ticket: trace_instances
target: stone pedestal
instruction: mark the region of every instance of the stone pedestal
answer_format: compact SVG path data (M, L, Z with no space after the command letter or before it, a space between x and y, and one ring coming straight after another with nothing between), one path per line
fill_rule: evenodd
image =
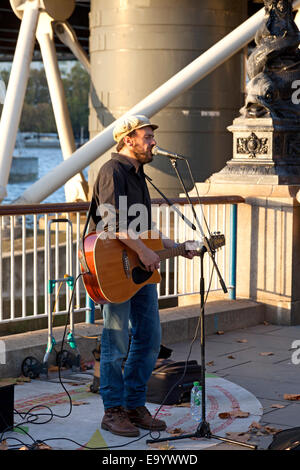
M300 200L300 185L243 184L239 182L235 183L233 175L229 185L229 180L225 183L214 183L210 181L196 184L200 195L238 195L244 197L245 202L238 205L237 238L237 298L247 298L266 304L266 319L272 323L283 325L295 325L300 324Z
M268 118L257 118L253 119L240 117L233 121L233 125L227 128L233 133L233 158L227 162L225 167L219 172L212 175L209 180L213 183L233 183L260 184L291 185L300 184L300 121L295 120Z

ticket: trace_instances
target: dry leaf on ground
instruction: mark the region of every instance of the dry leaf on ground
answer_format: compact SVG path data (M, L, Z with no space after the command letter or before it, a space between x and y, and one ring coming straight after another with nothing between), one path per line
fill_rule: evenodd
M172 446L168 443L170 442L162 443L157 443L153 442L155 443L148 443L148 446L152 447L150 448L155 448L161 450L170 450L174 448L174 446Z
M167 428L166 431L170 434L174 436L178 436L183 434L183 430L180 428Z
M237 342L240 343L246 343L249 341L246 339L238 339Z
M261 427L263 426L256 421L254 421L250 424L249 429L250 430L254 430L263 428Z
M3 450L8 450L8 447L7 442L5 439L1 441L0 444L0 451Z
M275 354L272 352L262 352L258 354L261 356L270 356Z
M299 401L300 399L300 394L284 394L283 398L286 400L297 401Z
M249 412L245 412L239 409L235 410L226 412L222 412L218 415L220 419L237 418L245 418L249 416L250 414Z
M244 432L226 432L226 436L230 439L241 442L247 442L251 437L252 436L248 433Z
M282 430L280 429L274 428L270 426L265 426L264 429L266 433L271 434L275 434L280 431Z
M249 425L249 430L250 432L254 432L258 435L269 434L274 434L280 431L280 429L272 428L272 427L267 425L265 426L262 425L256 422L252 422L250 426Z
M52 447L42 442L38 443L36 447L37 447L38 450L52 450Z
M273 404L272 403L271 408L279 408L277 409L285 408L285 405L279 404Z

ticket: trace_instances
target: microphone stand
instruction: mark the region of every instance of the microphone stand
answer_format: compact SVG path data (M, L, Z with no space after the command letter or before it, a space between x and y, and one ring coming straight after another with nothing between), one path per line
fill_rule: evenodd
M203 237L203 246L200 251L200 324L201 358L201 373L202 399L201 420L199 423L195 432L191 434L148 440L145 443L155 443L159 442L180 440L188 438L198 438L215 439L229 443L239 445L253 450L257 449L258 446L230 439L212 434L209 423L206 420L206 403L205 396L206 388L205 365L205 292L204 269L203 263L204 259L204 255L206 252L210 255L219 278L224 293L228 292L224 281L219 270L214 257L214 251L211 247L208 239L204 235L203 231L199 222L193 205L189 196L183 180L177 168L177 159L170 157L171 163L182 186L189 203L192 209L195 219L198 223L200 231Z

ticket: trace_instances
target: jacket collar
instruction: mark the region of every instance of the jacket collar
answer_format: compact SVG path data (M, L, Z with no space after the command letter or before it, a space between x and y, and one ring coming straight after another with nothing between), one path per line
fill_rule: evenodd
M133 171L136 173L141 173L143 176L144 174L143 165L140 165L138 171L136 171L136 167L134 165L127 156L120 153L114 152L113 154L112 152L111 158L118 161L124 166L127 171Z

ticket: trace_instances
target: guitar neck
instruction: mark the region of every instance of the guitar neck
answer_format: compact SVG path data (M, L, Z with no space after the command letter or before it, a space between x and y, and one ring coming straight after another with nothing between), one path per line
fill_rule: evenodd
M160 260L164 260L181 255L183 255L186 253L185 244L186 243L182 243L175 247L161 250L156 251L160 258Z

